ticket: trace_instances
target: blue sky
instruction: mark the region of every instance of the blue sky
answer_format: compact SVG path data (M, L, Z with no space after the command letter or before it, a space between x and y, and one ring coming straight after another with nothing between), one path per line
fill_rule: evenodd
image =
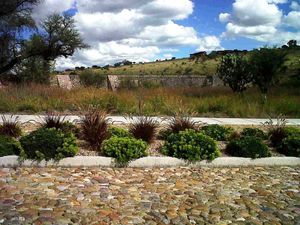
M46 16L54 12L61 12L68 11L74 14L76 26L86 43L90 45L90 49L76 52L74 56L68 59L58 59L57 68L71 68L75 66L86 66L111 64L125 59L138 62L175 57L187 57L191 53L198 51L209 51L227 49L245 49L249 50L266 45L281 45L292 39L300 40L300 0L113 0L46 0L34 10L35 20L41 20Z

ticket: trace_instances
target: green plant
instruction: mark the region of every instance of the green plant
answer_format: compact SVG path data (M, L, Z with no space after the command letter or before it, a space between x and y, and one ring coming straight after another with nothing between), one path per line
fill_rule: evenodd
M88 143L90 147L94 150L100 151L101 145L103 141L109 137L108 124L108 119L106 119L107 114L104 112L100 111L96 109L92 109L83 117L80 123L81 125L81 137Z
M191 161L208 160L212 160L219 156L220 154L219 150L218 150L216 142L211 138L201 133L194 130L185 130L178 133L173 133L167 137L166 142L162 149L163 153L169 156L185 159Z
M0 157L6 156L9 155L19 155L22 150L22 148L20 144L17 140L12 137L8 136L4 136L0 135Z
M158 122L154 119L150 117L139 117L137 120L132 122L129 127L129 132L137 139L142 139L142 140L147 142L148 143L152 142L156 136L158 127L159 126Z
M18 120L18 116L17 118L16 116L14 120L12 115L10 118L11 119L8 119L4 116L2 116L2 122L3 122L0 126L0 135L8 136L16 138L20 137L22 134L22 130L20 124Z
M132 138L126 137L118 137L114 136L109 139L104 141L103 143L102 150L104 155L107 156L112 157L116 159L117 163L122 164L120 165L125 164L134 159L135 159L146 156L146 150L147 146L146 142Z
M37 160L41 160L45 159L46 161L52 159L59 160L65 157L70 157L75 156L78 150L77 143L76 145L76 140L73 134L65 135L62 131L52 128L40 128L25 136L20 139L21 144L24 150L21 154L22 158L27 158Z
M285 155L290 156L300 157L300 135L292 135L283 139L282 143L281 143L277 149L278 151L279 152Z
M261 130L258 128L244 128L242 132L241 131L241 136L253 136L258 138L262 140L263 140L267 139L267 135Z
M201 132L202 132L206 135L218 141L224 141L228 140L229 137L233 130L234 129L226 127L216 124L212 124L214 125L208 125L201 128Z
M217 69L217 76L223 81L225 85L227 85L235 92L241 93L245 91L252 80L252 75L251 66L248 62L243 56L234 54L229 54L222 57L220 64Z
M300 128L296 127L278 127L277 129L273 129L269 131L269 138L271 142L274 147L279 147L282 143L282 141L286 138L290 136L300 136Z
M100 87L104 87L106 84L107 77L104 75L99 74L94 72L95 71L89 70L85 70L79 74L79 77L80 81L83 85L88 87L89 86Z
M246 136L238 139L235 139L231 141L230 142L226 147L226 152L230 155L240 157L259 158L272 156L271 155L269 148L258 138L253 136Z
M127 130L119 127L109 127L109 129L108 130L111 137L133 137L131 133Z

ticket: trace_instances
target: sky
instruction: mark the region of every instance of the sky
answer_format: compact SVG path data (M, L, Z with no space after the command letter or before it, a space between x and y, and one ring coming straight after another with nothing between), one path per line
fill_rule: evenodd
M181 58L198 51L209 51L228 49L245 49L249 50L265 46L280 46L292 39L300 41L300 0L45 0L33 9L33 18L38 22L52 13L62 13L67 11L73 15L76 26L84 40L90 47L89 49L79 50L70 58L59 58L56 62L56 69L61 70L78 66L106 65L125 60L137 62L145 62L174 57Z

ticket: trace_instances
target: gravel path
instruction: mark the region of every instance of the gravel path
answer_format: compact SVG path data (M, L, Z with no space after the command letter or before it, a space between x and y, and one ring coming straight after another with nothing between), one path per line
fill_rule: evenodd
M300 167L277 167L269 168L256 167L254 168L189 168L143 169L123 168L117 169L103 168L34 168L0 169L0 224L114 224L205 224L251 224L274 225L285 224L292 225L300 222Z

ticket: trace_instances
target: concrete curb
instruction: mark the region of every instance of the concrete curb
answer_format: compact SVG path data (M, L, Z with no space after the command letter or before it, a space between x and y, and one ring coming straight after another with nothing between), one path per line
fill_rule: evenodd
M150 157L144 157L133 161L129 163L128 167L142 168L161 167L177 167L181 166L198 167L240 167L263 166L300 166L300 158L294 157L272 157L256 159L245 158L235 157L221 157L214 160L210 162L206 161L206 160L194 163L190 163L181 159L170 157ZM115 164L113 158L97 156L79 156L61 159L59 162L51 161L46 162L44 161L38 162L30 160L26 160L21 163L18 160L18 156L5 156L0 158L0 167L115 167Z

